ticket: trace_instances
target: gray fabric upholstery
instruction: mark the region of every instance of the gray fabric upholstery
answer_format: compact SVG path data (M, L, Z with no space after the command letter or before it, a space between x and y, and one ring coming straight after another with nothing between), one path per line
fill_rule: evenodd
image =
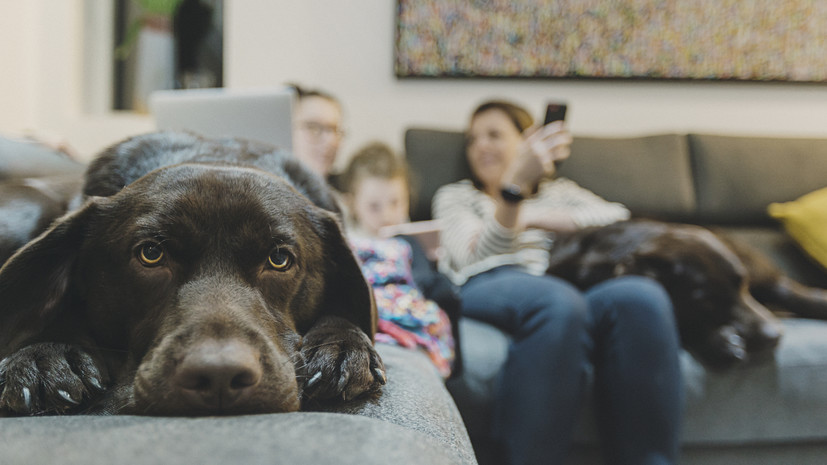
M701 222L730 223L770 223L765 209L769 203L789 201L814 190L827 186L827 139L800 139L744 137L692 134L688 136L693 158L696 186L698 197L698 217Z
M562 163L559 174L574 181L604 198L622 203L637 214L672 220L687 220L695 210L695 196L688 150L685 137L673 134L633 138L612 138L576 137L572 145L571 157Z
M465 156L465 137L463 133L454 131L444 131L425 129L409 129L405 135L405 146L407 151L417 155L408 158L412 175L413 196L410 215L413 221L427 220L431 218L431 207L430 200L437 189L442 186L470 176L470 171Z
M21 140L0 137L0 179L44 176L60 174L81 174L85 169L85 165L72 160L63 154L38 143Z
M349 464L476 464L469 440L457 411L434 368L422 353L380 344L379 350L386 364L389 381L380 399L358 401L330 411L225 417L179 418L120 416L64 416L0 419L0 463L5 465L68 464L196 464Z
M447 446L425 435L415 434L403 427L363 417L331 413L291 413L283 414L220 418L198 418L98 417L71 417L12 418L0 421L0 457L6 465L65 464L205 464L334 464L438 463L443 464L465 463Z
M458 409L446 389L442 379L429 359L421 352L383 344L377 345L387 369L388 383L384 388L382 396L377 399L370 399L339 406L329 411L367 417L402 426L408 429L422 434L442 443L456 455L456 463L471 463L475 461L469 438Z
M687 378L687 411L684 426L684 443L713 444L719 443L744 444L815 441L827 441L827 389L822 388L827 385L827 322L822 321L789 319L784 321L785 336L772 359L720 373L705 370L692 358L684 357L684 372Z
M464 363L462 376L450 379L446 385L454 397L458 407L462 413L470 437L487 437L492 419L492 407L491 403L502 368L506 360L509 345L511 338L501 331L490 325L470 318L462 318L459 325L461 348Z
M827 390L812 387L827 385L827 322L801 319L784 320L785 336L772 358L756 361L734 369L718 372L707 370L686 352L682 353L681 364L686 386L686 403L682 442L686 446L715 445L736 445L770 443L820 441L827 439ZM596 435L593 419L587 413L577 434L577 441L584 443L594 443Z
M753 248L761 252L784 271L786 275L799 282L810 286L827 287L827 271L806 254L788 235L784 233L780 226L767 226L763 227L751 226L731 226L721 226L713 227L716 231Z

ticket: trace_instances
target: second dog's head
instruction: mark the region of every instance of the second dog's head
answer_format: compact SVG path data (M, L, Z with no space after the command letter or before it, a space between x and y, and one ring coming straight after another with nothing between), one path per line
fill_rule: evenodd
M710 365L725 367L772 349L779 343L783 329L770 311L756 300L750 293L749 271L733 250L708 229L692 225L673 225L643 244L635 252L632 267L636 273L652 276L661 282L670 293L684 344Z

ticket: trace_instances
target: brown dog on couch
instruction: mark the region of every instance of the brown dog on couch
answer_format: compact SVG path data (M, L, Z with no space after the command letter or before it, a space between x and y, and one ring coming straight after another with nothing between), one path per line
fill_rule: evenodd
M624 275L639 275L651 277L663 285L671 297L683 345L703 362L714 367L727 367L772 350L782 337L782 325L767 307L810 318L827 319L827 291L804 286L782 275L770 261L755 251L700 226L660 222L651 220L628 220L603 227L587 228L571 235L559 238L551 252L549 273L566 279L584 289L609 278Z
M287 154L271 147L242 140L209 140L183 133L155 133L126 140L105 151L88 169L84 192L89 198L82 207L56 221L49 230L17 252L0 270L0 414L24 414L98 412L167 415L206 415L297 411L303 401L348 400L365 393L377 392L385 380L384 366L372 343L376 325L376 311L372 295L342 235L333 199L322 181L305 170Z

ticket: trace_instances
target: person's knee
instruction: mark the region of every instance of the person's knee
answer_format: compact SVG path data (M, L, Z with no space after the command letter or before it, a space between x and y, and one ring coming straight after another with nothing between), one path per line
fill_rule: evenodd
M645 321L649 324L660 324L674 327L674 315L672 309L672 304L669 296L661 284L652 279L639 276L625 276L604 282L589 291L589 300L593 310L599 314L610 311L616 312L615 318L628 320Z
M582 292L573 286L566 284L552 286L537 295L535 300L532 304L534 311L530 312L523 326L530 332L546 329L554 332L579 333L586 327L589 319L588 314L589 305Z

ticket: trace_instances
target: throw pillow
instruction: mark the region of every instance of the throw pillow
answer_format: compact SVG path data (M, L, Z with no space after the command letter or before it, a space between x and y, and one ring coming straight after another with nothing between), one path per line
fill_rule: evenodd
M827 268L827 188L822 188L801 197L793 201L781 203L773 203L768 206L768 213L774 218L780 221L787 232L793 239L807 254L824 267Z

